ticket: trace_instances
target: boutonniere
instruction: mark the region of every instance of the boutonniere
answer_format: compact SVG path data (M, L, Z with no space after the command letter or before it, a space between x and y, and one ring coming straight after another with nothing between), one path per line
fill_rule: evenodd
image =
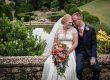
M86 27L86 31L89 31L90 30L89 27Z

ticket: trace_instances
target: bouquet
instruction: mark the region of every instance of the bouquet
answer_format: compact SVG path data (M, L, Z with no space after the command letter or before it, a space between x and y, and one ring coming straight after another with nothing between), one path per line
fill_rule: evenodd
M67 49L68 49L66 45L62 43L60 43L60 44L56 46L52 49L52 53L53 57L52 56L55 66L56 66L58 75L62 76L65 72L66 68L68 65L67 64L68 60L68 56L69 56L67 53Z

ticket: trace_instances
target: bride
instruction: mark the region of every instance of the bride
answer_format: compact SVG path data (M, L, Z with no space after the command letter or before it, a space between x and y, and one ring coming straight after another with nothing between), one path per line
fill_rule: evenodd
M62 17L64 18L59 19L54 26L50 34L50 38L48 42L45 50L43 55L47 55L49 56L45 62L44 65L44 67L41 80L77 80L76 73L76 66L75 51L76 46L77 48L78 42L78 36L77 31L72 25L72 20L70 15L68 14L67 14ZM67 61L68 65L66 68L65 73L64 72L65 77L63 76L58 75L57 72L56 66L54 64L52 57L51 51L53 46L57 45L59 42L62 43L63 43L69 48L67 52L69 56L68 63Z

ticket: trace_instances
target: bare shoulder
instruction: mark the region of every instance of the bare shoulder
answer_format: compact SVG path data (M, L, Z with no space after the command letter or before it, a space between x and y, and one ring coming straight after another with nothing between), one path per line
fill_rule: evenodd
M71 27L71 31L74 33L77 33L77 29L73 27Z

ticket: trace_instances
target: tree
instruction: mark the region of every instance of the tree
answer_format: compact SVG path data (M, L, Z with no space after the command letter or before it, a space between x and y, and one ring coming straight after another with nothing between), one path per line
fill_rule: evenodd
M55 0L51 2L51 9L54 9L55 11L59 9L59 4L58 0Z
M76 4L66 4L64 10L67 12L65 13L72 14L76 12L79 12L81 10L78 9Z
M34 10L38 10L41 9L42 5L43 7L43 1L45 0L32 0L29 2L33 5L34 9Z
M64 7L66 0L58 0L60 8L59 9L59 10L64 9Z

